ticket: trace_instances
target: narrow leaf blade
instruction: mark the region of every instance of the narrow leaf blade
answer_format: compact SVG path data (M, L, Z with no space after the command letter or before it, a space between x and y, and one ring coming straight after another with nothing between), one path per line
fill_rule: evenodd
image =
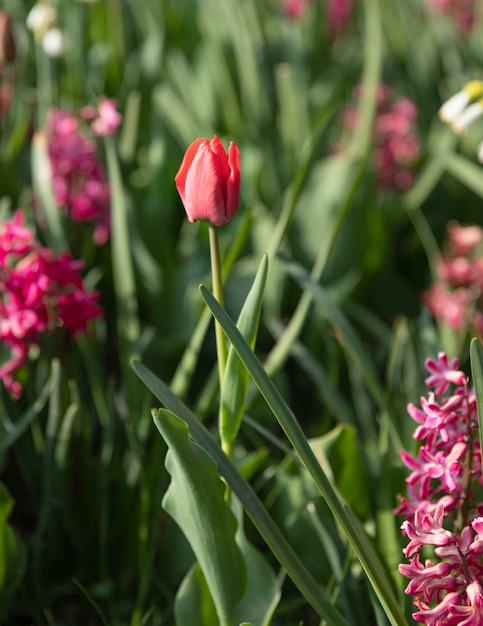
M477 405L480 446L483 450L483 346L477 338L475 338L471 341L470 348L470 358L473 383L475 390Z

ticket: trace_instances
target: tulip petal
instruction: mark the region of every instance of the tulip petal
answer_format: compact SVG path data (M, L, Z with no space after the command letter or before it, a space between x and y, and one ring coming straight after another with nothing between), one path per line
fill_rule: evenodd
M238 145L231 141L228 151L228 165L230 170L230 174L227 180L226 199L226 215L228 221L236 214L239 206L240 188L240 155Z
M175 177L176 186L183 203L186 209L186 200L185 196L186 182L186 178L192 163L198 151L201 146L209 143L207 139L199 138L190 145L186 151L178 172Z
M217 159L208 146L202 145L196 154L187 173L185 184L185 208L189 221L207 221L218 226L226 225L225 204L218 174Z

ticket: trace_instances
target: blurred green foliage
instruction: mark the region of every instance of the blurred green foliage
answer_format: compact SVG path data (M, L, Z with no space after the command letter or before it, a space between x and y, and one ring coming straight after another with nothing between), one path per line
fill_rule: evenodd
M376 0L357 3L346 31L331 38L323 0L315 0L301 21L290 21L282 14L278 0L60 0L55 3L68 43L64 57L47 59L24 24L33 2L5 0L1 8L12 16L17 47L13 104L0 118L0 217L5 220L20 205L34 223L34 197L48 181L35 181L32 172L32 138L50 106L77 110L104 95L115 98L125 120L113 144L101 146L109 171L118 226L109 245L96 249L87 228L74 233L63 218L63 235L74 257L85 259L87 283L99 290L105 315L88 336L54 345L46 341L19 374L25 393L18 403L0 389L0 473L3 514L0 525L0 605L5 625L172 625L177 588L194 561L187 542L160 504L170 480L164 467L165 446L150 421L151 398L128 365L136 355L187 400L201 420L212 426L216 403L214 337L197 286L210 281L207 226L187 223L173 180L186 146L197 137L218 136L239 143L242 162L242 202L238 216L219 233L227 275L226 310L236 319L263 254L268 253L270 268L256 351L317 449L323 448L336 482L368 531L389 572L402 607L408 609L397 567L400 551L397 522L391 512L405 483L397 453L411 446L412 425L404 406L419 397L424 381L423 359L443 349L455 352L455 345L421 310L420 293L428 286L448 220L481 224L482 173L474 158L481 123L459 141L436 117L440 104L470 79L481 78L483 61L482 24L463 38L448 19L429 13L425 0ZM359 567L324 504L297 464L264 404L250 386L248 407L234 456L307 567L351 624L382 624ZM371 158L371 110L364 112L368 134L359 133L344 154L332 154L341 130L336 120L361 80L371 87L369 102L380 79L416 104L422 150L413 187L404 193L378 190ZM287 580L272 624L318 623L315 613ZM245 533L262 552L265 546L248 521ZM467 360L467 344L455 354Z

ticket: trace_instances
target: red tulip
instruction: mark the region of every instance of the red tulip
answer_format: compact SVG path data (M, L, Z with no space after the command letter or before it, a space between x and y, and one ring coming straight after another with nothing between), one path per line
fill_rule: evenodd
M240 167L239 148L234 142L230 143L227 155L219 138L215 136L211 141L203 138L198 139L189 146L185 154L179 170L175 178L176 185L190 222L205 221L217 226L222 226L232 219L238 210L240 189Z

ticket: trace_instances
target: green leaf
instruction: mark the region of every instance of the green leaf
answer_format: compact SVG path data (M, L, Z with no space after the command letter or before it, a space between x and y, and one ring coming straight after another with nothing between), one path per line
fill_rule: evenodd
M480 446L483 450L483 346L477 338L471 340L470 349L470 358L473 383L475 390L477 405Z
M8 519L13 509L14 501L9 495L4 485L0 483L0 614L6 607L12 592L18 585L24 573L26 558L24 547L11 528L8 523Z
M313 281L304 268L294 262L284 261L287 270L303 288L311 292L315 301L320 305L320 310L329 323L337 329L337 335L347 354L362 374L375 402L382 411L389 412L389 408L386 401L384 392L372 360L368 355L355 331L349 321L340 309L332 300L325 289L319 284Z
M229 351L222 388L221 399L221 418L219 423L221 440L230 444L234 442L240 427L244 409L249 380L249 373L231 345ZM255 345L268 269L268 258L264 254L252 286L243 306L238 319L237 326L247 342L253 349Z
M122 386L126 403L131 415L135 416L139 415L139 407L142 402L139 387L133 379L130 370L130 361L138 356L140 331L136 285L132 253L132 225L129 218L129 206L113 137L106 136L105 145L108 175L111 191L111 236L112 270L115 296L116 318Z
M243 510L239 501L235 500L239 525L236 537L236 541L240 548L244 558L247 570L247 586L245 594L235 610L234 624L245 623L249 620L252 626L268 626L281 595L281 582L277 578L261 553L253 547L247 539L242 526L243 518ZM217 622L216 610L203 574L199 564L195 564L184 578L177 593L175 603L175 616L177 626L191 626L195 624L202 626L211 626Z
M39 208L46 223L47 227L45 233L51 247L56 251L65 250L68 248L62 226L60 210L57 205L52 186L52 173L48 153L46 132L43 130L37 130L33 139L31 153L31 162L34 188L36 196L39 201Z
M52 375L46 383L31 406L16 419L12 428L1 428L6 432L1 432L0 449L0 455L4 452L19 439L42 410L50 397L55 383L55 376L53 371Z
M243 511L240 502L235 500L234 504L237 508L238 528L236 539L244 558L247 570L247 588L242 600L235 609L235 624L244 621L248 621L254 626L268 626L281 596L281 581L277 578L264 557L258 550L253 547L246 537L243 526Z
M195 563L184 578L175 597L174 612L177 626L192 626L196 624L200 626L210 626L217 623L217 617L215 605L211 596L203 573L199 564Z
M442 159L447 171L460 181L464 185L470 189L481 198L483 198L483 183L481 175L481 167L463 156L454 153L446 156Z
M228 457L224 454L209 432L197 419L190 409L176 396L172 393L168 386L141 363L134 361L132 365L138 376L161 403L180 416L189 425L190 433L196 441L217 463L220 474L226 481L235 495L239 498L252 521L272 552L294 583L322 619L332 626L347 626L348 622L334 606L332 601L324 592L320 585L312 576L273 520L252 488L242 477Z
M153 412L154 421L169 448L166 458L166 468L172 479L169 487L163 499L163 506L178 524L189 542L200 564L215 605L221 624L231 624L235 607L243 595L245 587L245 568L242 555L235 541L236 519L224 498L225 486L219 476L215 462L200 446L190 439L187 425L179 417L168 411L161 409Z
M342 496L360 517L366 516L371 499L370 495L369 478L357 441L357 433L353 426L341 423L326 434L310 441L311 446L322 465L327 458L334 476L335 482Z

